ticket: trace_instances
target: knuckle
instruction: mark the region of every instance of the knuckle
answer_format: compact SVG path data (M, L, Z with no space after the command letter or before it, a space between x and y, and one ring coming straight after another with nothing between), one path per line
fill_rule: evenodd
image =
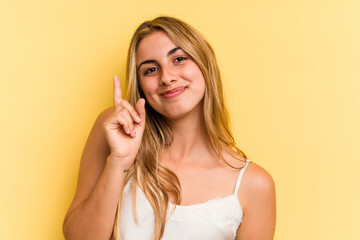
M119 114L119 116L122 116L120 117L127 121L129 120L129 115L128 111L124 110L122 110Z
M126 111L127 110L123 109L115 114L117 115L115 116L123 118L126 114Z
M125 122L123 116L119 115L115 118L116 120L119 124L123 125L126 121Z
M123 99L120 101L120 105L124 107L128 104L128 101Z
M131 110L131 111L133 115L137 116L137 114L138 114L134 108Z

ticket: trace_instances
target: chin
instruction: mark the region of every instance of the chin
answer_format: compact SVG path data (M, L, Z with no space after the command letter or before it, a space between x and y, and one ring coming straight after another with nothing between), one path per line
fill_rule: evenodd
M161 115L167 119L169 119L173 120L182 118L186 116L188 114L185 112L179 112L171 111L173 112L168 112L160 113Z
M196 117L201 114L202 110L202 101L198 102L194 102L180 101L179 102L170 104L170 105L166 104L161 106L162 105L153 104L153 105L150 103L155 111L161 115L165 118L171 120L179 119L189 117Z
M166 118L166 119L173 120L180 119L188 117L192 118L194 117L196 118L202 112L200 108L200 106L195 107L190 109L171 109L168 111L161 112L160 114Z

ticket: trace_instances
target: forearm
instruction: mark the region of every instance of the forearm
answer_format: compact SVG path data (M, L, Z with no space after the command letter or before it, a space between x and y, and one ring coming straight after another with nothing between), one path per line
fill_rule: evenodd
M74 239L78 240L81 239L110 239L114 223L116 211L126 175L123 171L126 167L113 159L109 158L107 162L100 178L88 199L81 204L69 215L64 224L63 230L65 238L69 240Z

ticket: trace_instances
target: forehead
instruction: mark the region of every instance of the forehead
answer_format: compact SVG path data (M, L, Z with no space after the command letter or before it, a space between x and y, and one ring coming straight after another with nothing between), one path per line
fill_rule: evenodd
M136 58L137 62L138 62L142 60L146 60L149 58L153 58L162 56L166 55L169 51L175 47L177 47L174 42L170 39L166 33L162 31L157 31L146 36L142 39L140 41L137 47L136 52Z

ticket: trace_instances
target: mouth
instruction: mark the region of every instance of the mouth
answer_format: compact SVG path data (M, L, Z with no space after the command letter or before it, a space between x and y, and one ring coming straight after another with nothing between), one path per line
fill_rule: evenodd
M188 88L188 86L184 86L182 87L178 87L161 93L160 95L165 98L168 99L170 99L180 95L181 94Z

